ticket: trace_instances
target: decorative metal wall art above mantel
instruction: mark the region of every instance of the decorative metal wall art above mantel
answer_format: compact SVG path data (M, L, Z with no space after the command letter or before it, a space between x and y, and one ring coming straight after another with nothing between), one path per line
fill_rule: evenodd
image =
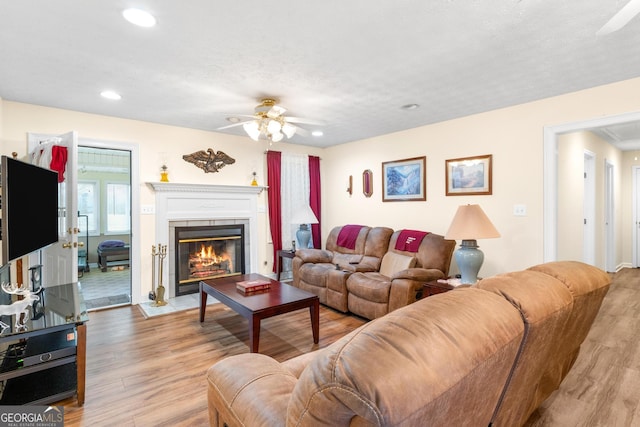
M183 159L188 162L193 164L204 171L205 173L212 172L217 172L226 165L234 164L236 160L221 151L214 152L212 148L205 150L207 151L202 150L189 154L183 155Z

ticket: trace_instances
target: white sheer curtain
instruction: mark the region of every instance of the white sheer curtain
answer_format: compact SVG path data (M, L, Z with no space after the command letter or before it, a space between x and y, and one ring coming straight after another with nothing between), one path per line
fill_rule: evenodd
M296 232L299 226L296 224L291 224L291 218L297 207L304 205L309 205L310 184L309 179L309 161L307 155L290 153L281 153L281 204L282 226L282 242L283 248L292 248L292 240L296 240ZM299 242L296 241L296 247L300 248Z

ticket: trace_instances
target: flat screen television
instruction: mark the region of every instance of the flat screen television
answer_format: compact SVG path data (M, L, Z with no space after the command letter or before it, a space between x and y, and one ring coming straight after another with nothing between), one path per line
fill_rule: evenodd
M3 265L58 241L58 173L51 170L2 155L0 162L1 196L0 200L2 216L1 220L2 258Z

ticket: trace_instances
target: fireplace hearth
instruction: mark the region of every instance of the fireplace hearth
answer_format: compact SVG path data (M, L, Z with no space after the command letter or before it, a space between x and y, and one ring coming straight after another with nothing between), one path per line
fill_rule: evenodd
M207 279L244 274L245 270L244 242L245 238L244 224L232 224L230 225L218 225L175 227L175 283L175 295L178 296L199 292L199 281Z

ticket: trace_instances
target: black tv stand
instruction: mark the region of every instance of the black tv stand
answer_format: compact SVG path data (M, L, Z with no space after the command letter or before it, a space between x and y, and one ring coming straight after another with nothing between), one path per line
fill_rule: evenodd
M39 294L40 300L29 309L26 321L22 316L24 327L16 328L16 316L1 316L0 321L10 326L0 334L0 405L50 404L76 395L79 407L83 405L85 398L86 346L86 324L88 316L78 283L63 285L43 288Z

